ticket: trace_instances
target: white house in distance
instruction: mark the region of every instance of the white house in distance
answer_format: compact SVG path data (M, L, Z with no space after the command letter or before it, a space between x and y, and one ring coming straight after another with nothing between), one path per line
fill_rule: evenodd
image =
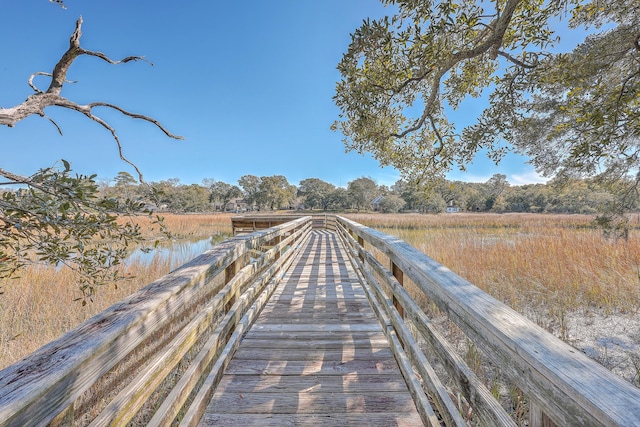
M453 205L453 203L450 203L446 208L446 213L455 213L460 212L460 208L456 206Z

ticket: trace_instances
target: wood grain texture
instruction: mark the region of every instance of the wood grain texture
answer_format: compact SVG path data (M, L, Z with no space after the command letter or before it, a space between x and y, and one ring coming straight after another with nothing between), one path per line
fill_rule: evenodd
M257 416L253 414L206 414L202 424L219 426L268 427L296 426L303 427L347 427L380 426L412 427L422 425L418 414L385 412L387 413L360 414L326 413L302 414L261 414Z
M342 246L332 232L315 230L251 329L245 336L224 374L199 425L330 425L387 425L421 426L422 422L384 334Z
M422 397L419 383L412 383L408 372L427 364L410 335L402 331L403 318L389 309L394 299L436 353L486 425L512 425L492 404L491 396L437 332L401 286L398 277L408 278L499 364L503 372L525 390L535 408L532 422L543 425L552 420L558 425L640 425L640 391L402 241L340 217L332 223L345 238L355 257L382 276L391 294L384 296L370 275L354 271L346 248L332 231L311 229L310 216L271 228L230 239L39 350L21 362L0 372L0 425L41 425L73 416L73 401L121 360L177 314L215 276L232 269L227 285L229 292L212 306L212 314L229 305L233 321L215 330L205 347L156 412L159 426L171 421L217 356L214 367L201 390L193 421L206 425L422 425L424 410L416 410L415 402ZM170 340L165 354L157 354L112 403L113 413L103 418L110 422L124 412L130 417L172 367L177 364L212 315L203 313ZM276 269L275 260L288 262L277 274L282 283L267 287L274 297L260 296L243 317L248 302L246 292L257 271ZM370 254L361 251L365 241L390 259L396 274L384 270ZM262 254L249 265L228 267L251 254ZM435 378L417 369L424 386ZM260 290L273 272L259 276ZM367 295L380 297L374 311ZM265 221L252 223L252 228L273 225ZM441 414L455 412L439 403ZM361 285L364 276L373 286ZM327 216L315 222L329 224ZM289 250L299 244L302 251ZM221 355L217 350L226 342Z

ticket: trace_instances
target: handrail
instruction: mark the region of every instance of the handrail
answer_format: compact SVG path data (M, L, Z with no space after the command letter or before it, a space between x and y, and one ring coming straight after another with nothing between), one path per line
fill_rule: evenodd
M153 390L176 387L167 384L173 377L182 375L179 392L170 394L171 402L162 407L167 412L156 416L172 420L179 412L188 410L188 398L191 393L198 393L197 387L210 372L226 365L223 348L237 342L237 330L248 327L259 308L253 304L263 304L277 283L292 257L311 230L311 217L306 216L269 229L228 239L169 274L157 280L13 365L0 371L0 426L67 424L80 419L85 424L105 425L112 422L125 423L137 417L147 420L139 411L145 407L163 404L150 401ZM113 397L106 405L99 399L92 399L91 392L95 386ZM185 369L191 359L200 363L195 368L193 363ZM100 413L96 419L88 413Z
M384 267L372 254L364 250L363 246L343 227L339 227L339 234L346 245L354 262L365 278L365 288L369 294L373 306L379 305L381 309L376 311L383 311L381 316L389 320L383 324L390 324L393 332L399 336L402 345L394 351L405 354L413 365L411 369L402 369L405 377L411 376L414 370L419 373L435 403L440 415L444 418L446 425L454 425L467 426L466 422L461 418L459 406L453 402L449 393L436 373L431 364L406 326L401 312L410 318L418 318L417 329L427 337L430 345L438 354L458 387L484 425L515 427L515 423L482 383L436 329L431 327L429 319L389 270ZM401 309L394 309L393 299L389 298L379 281L378 277L391 289L395 299L400 303ZM423 391L411 388L417 405L426 397ZM440 425L431 421L430 425Z
M501 371L536 404L533 420L538 423L539 410L556 425L605 426L621 426L640 425L640 390L484 292L400 239L380 232L343 217L337 217L339 233L351 249L354 259L381 298L386 300L388 309L392 306L391 299L395 299L400 310L394 310L397 315L402 311L443 359L443 364L452 370L451 376L457 381L464 397L482 409L489 403L487 392L448 347L444 341L431 326L427 317L402 288L401 278L405 276L423 293L480 348L499 366ZM375 248L389 260L391 267L386 270L365 248L365 242ZM372 271L386 283L390 294L384 294ZM485 420L487 424L500 424L501 414L498 418ZM404 327L404 322L393 322L396 329ZM442 404L438 404L439 410L446 411ZM405 349L411 343L403 342ZM408 352L416 350L409 347Z
M300 218L303 216L310 216L312 219L313 228L318 229L322 229L335 230L335 221L336 215L332 214L316 214L302 215L293 213L279 214L261 214L247 214L231 217L232 225L233 235L240 235L254 232L255 231L268 228Z

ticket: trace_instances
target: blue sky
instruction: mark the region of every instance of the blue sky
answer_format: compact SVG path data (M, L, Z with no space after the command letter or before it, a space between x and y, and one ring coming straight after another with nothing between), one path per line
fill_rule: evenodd
M45 0L0 0L0 57L0 107L15 106L32 93L26 81L33 72L50 70L66 49L77 18L83 15L82 47L102 52L116 60L129 55L144 55L154 66L140 62L114 66L88 56L77 59L67 78L79 81L65 86L62 95L81 104L96 101L112 102L130 111L154 117L174 133L184 136L184 141L171 140L152 125L105 109L93 111L116 129L127 157L139 166L148 182L178 177L182 183L201 183L205 177L236 184L239 177L249 174L260 176L284 175L293 185L306 178L319 178L340 187L363 175L390 186L400 177L393 168L380 168L374 159L355 153L346 153L340 135L328 129L339 113L331 99L340 74L335 69L350 41L350 35L366 17L376 18L391 12L377 0L255 0L235 1L66 0L66 11ZM118 159L115 142L107 131L80 114L52 107L45 111L63 130L62 137L48 120L32 116L12 128L0 127L0 168L27 175L64 157L78 173L96 173L100 178L111 179L122 170L135 174L132 168ZM450 179L483 182L496 173L504 173L513 185L541 181L522 157L510 155L498 166L480 156L466 173L452 172ZM34 81L46 89L48 80L44 76Z

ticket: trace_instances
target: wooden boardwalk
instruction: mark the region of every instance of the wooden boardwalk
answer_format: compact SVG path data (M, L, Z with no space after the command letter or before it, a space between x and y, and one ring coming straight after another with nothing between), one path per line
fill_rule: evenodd
M372 310L342 245L331 231L315 230L252 328L248 332L230 363L200 423L205 426L288 426L292 425L333 426L421 426L422 422L379 323Z
M413 290L435 304L469 339L498 365L506 383L521 390L529 403L529 427L556 425L640 427L640 390L400 239L335 215L274 218L282 223L261 231L265 221L252 220L249 235L230 238L138 291L16 363L0 371L0 427L19 427L37 425L105 425L328 426L369 426L472 425L515 427L515 421L402 286L409 279ZM412 333L418 332L447 374L441 379ZM398 311L393 308L394 300L416 329L410 331ZM377 296L372 309L367 298L370 288ZM372 312L384 317L382 327Z

